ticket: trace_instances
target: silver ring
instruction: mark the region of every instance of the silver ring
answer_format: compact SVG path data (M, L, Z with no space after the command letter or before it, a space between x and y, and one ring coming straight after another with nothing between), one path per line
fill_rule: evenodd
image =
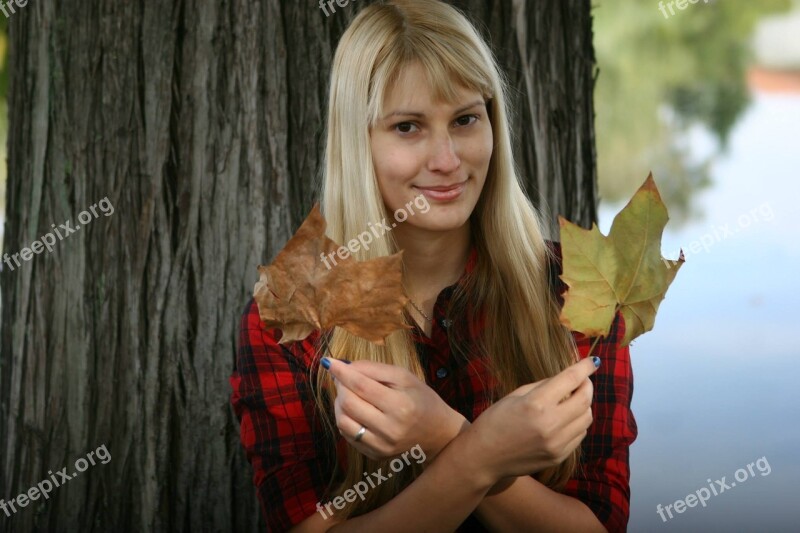
M366 433L367 429L365 426L362 426L355 436L354 435L354 440L355 442L359 442L362 438L365 433Z

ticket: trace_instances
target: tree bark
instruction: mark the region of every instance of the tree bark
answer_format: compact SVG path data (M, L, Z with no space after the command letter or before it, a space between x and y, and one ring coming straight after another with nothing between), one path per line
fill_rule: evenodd
M301 222L316 198L330 62L340 34L366 2L352 3L326 19L314 2L239 0L66 0L30 3L10 17L10 72L7 214L3 251L12 256L67 220L74 226L79 213L107 197L114 214L96 217L46 251L2 270L2 321L0 332L0 496L9 501L63 468L74 474L76 461L105 444L112 458L107 464L99 463L8 517L0 510L0 530L104 531L108 529L170 531L255 531L264 528L228 399L238 320L256 279L256 265L270 261ZM515 124L522 173L534 201L586 226L595 219L595 167L592 95L595 75L589 0L473 0L457 3L484 26L516 91L519 117Z

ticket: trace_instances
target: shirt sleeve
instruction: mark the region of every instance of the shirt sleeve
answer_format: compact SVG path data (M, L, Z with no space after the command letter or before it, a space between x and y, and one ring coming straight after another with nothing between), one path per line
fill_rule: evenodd
M314 513L330 475L325 458L318 451L323 449L321 428L314 424L315 404L309 381L308 367L314 352L313 343L307 340L281 346L276 341L276 329L266 329L260 320L256 303L250 300L241 319L236 368L229 380L232 387L231 403L240 425L240 438L247 457L253 468L253 479L268 531L285 531Z
M630 489L629 448L637 436L637 424L630 408L633 390L633 380L629 349L619 345L626 329L622 315L618 312L608 336L598 342L593 354L601 358L601 366L591 377L594 387L594 397L592 407L593 421L582 444L582 457L576 473L568 482L563 492L584 502L594 513L609 532L626 532L629 515ZM582 358L588 354L593 339L576 337L579 351Z

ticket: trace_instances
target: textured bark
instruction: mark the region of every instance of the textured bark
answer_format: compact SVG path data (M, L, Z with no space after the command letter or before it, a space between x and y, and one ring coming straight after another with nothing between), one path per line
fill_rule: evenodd
M560 214L587 228L596 220L596 165L593 96L596 70L592 36L591 2L582 0L552 0L540 1L518 0L460 0L452 3L472 15L491 42L512 89L515 144L519 167L529 196L548 224L547 233L550 238L557 237L556 215Z
M103 531L107 530L256 531L263 525L228 400L238 318L257 278L256 267L276 253L310 209L316 191L330 60L340 33L366 1L356 2L325 19L315 2L264 0L65 0L29 3L9 19L11 72L8 182L4 252L12 254L107 196L115 214L98 218L18 268L2 271L2 326L0 338L0 498L11 499L66 466L71 474L76 460L105 443L113 459L106 465L98 464L8 518L0 511L0 530ZM520 164L535 201L586 225L596 217L592 96L594 69L589 0L477 0L457 3L484 24L518 95Z

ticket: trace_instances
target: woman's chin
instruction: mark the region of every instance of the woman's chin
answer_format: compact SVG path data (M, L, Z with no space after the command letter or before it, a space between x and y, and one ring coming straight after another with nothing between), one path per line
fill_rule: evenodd
M456 217L444 219L440 218L434 221L422 223L412 224L416 228L424 231L435 232L451 232L462 228L468 222L469 216L465 217Z

